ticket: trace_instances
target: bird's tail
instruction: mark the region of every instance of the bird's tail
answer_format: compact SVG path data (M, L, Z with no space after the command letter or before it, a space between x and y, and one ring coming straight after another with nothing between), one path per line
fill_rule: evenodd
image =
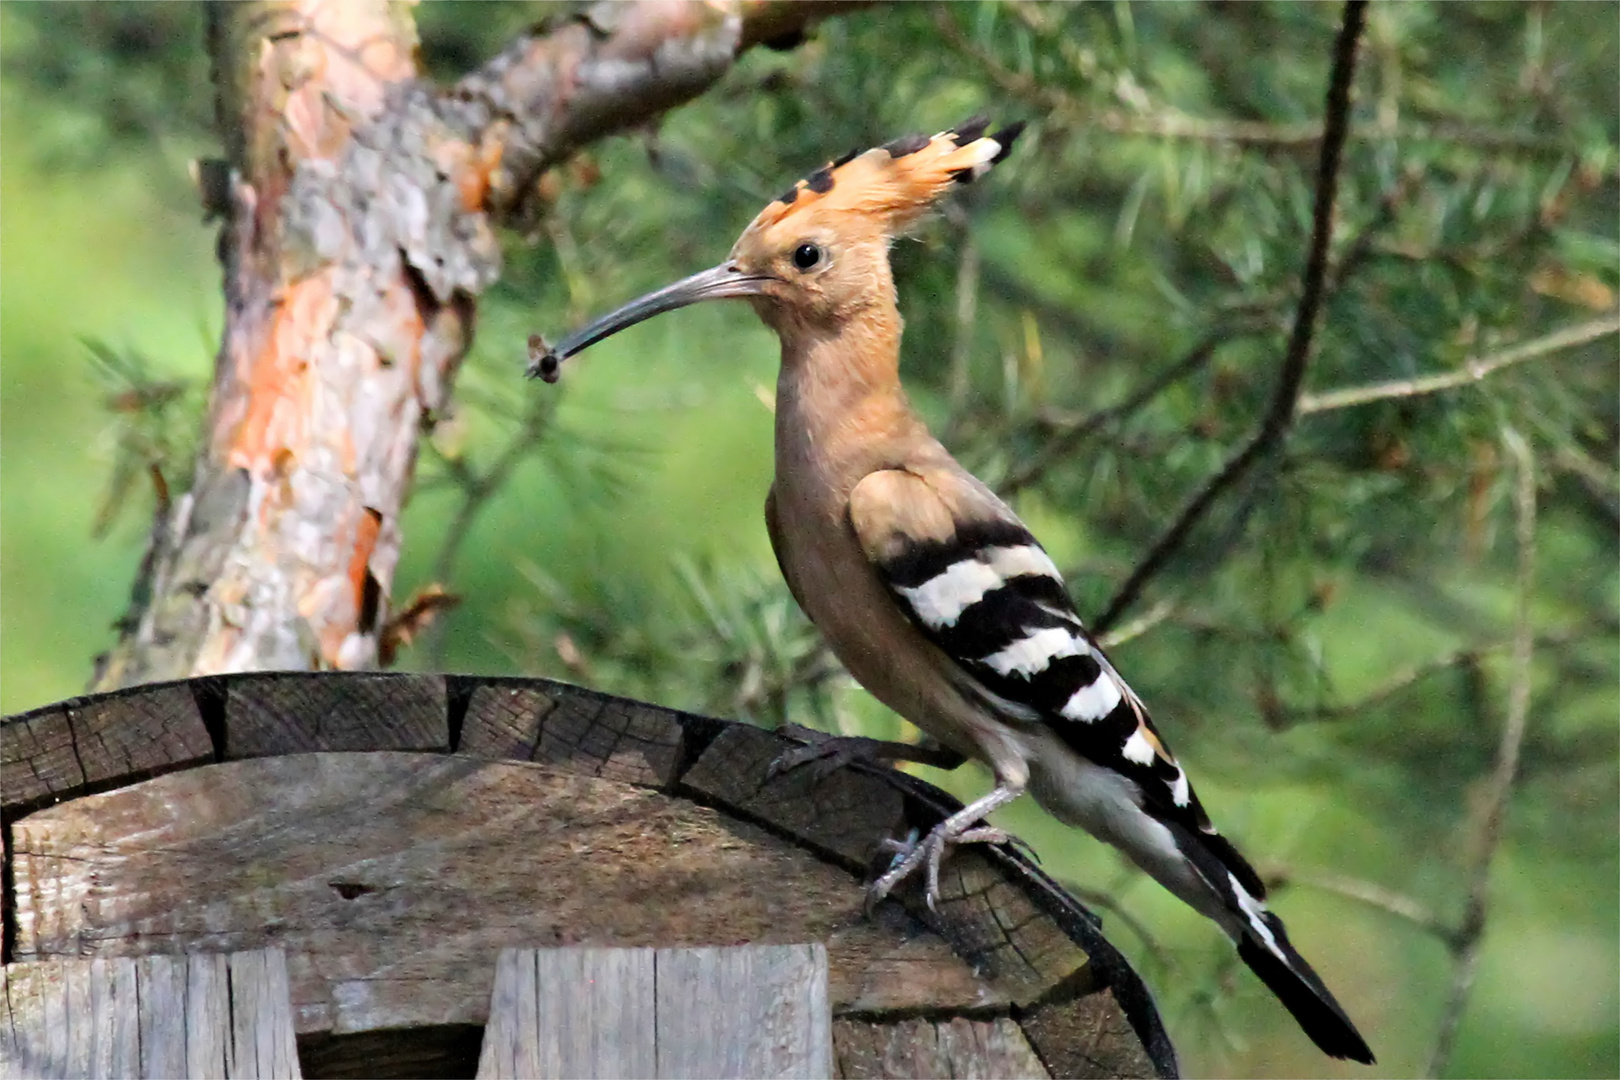
M1184 829L1174 830L1178 846L1218 897L1226 917L1216 919L1235 937L1240 957L1296 1019L1303 1030L1325 1054L1370 1065L1375 1061L1372 1051L1319 975L1291 944L1281 919L1266 908L1264 884L1231 842L1211 828L1194 836Z
M1290 944L1281 921L1274 913L1260 909L1248 916L1252 923L1238 940L1239 956L1292 1014L1303 1030L1323 1052L1333 1057L1351 1060L1370 1065L1375 1061L1372 1051L1337 1001L1311 966Z

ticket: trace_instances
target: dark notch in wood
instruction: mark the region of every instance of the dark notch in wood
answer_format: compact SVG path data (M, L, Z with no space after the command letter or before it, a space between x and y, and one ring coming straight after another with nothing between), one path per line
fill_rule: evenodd
M834 182L830 168L822 168L809 175L805 180L806 187L811 191L823 195L832 189Z
M893 159L901 158L921 150L932 141L929 136L919 133L912 133L895 139L887 143L883 147Z
M12 839L12 821L0 815L0 857L4 857L0 869L0 964L7 965L13 963L18 931L16 915L16 899L14 875L14 855Z
M700 715L681 713L678 719L683 731L681 751L675 765L671 791L679 790L683 778L721 734L730 726L730 722Z
M225 676L207 676L193 679L188 684L203 725L212 743L214 763L225 761L226 735L226 705L228 696L227 681Z
M448 747L450 754L459 752L468 711L475 688L485 680L465 675L445 674L448 739Z
M297 1037L299 1063L305 1080L361 1078L445 1078L449 1080L472 1080L476 1075L484 1027L472 1024L449 1024L336 1035L322 1031Z

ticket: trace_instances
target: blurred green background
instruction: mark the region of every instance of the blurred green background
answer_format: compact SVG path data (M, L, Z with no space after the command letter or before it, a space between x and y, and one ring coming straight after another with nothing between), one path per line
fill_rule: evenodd
M769 479L776 344L743 305L709 305L659 319L592 350L554 388L518 379L529 332L555 333L644 290L717 261L763 201L829 156L984 111L1032 122L1014 157L894 252L907 330L904 369L914 400L963 461L1005 492L1066 569L1082 613L1097 613L1187 496L1251 431L1272 388L1309 232L1315 148L1290 136L1320 114L1337 6L1216 3L886 6L829 21L796 50L751 52L716 90L647 131L599 144L549 180L539 215L509 236L506 275L485 297L455 411L423 453L394 600L441 583L465 603L402 658L402 666L551 676L720 715L902 737L901 725L828 664L779 581L759 512ZM1507 428L1530 442L1538 481L1534 689L1521 771L1495 861L1483 958L1448 1075L1620 1076L1620 733L1617 729L1617 361L1613 334L1497 373L1477 387L1304 417L1283 456L1229 496L1125 620L1147 617L1112 653L1191 772L1213 817L1278 885L1276 908L1380 1055L1374 1073L1323 1060L1210 926L1099 845L1048 820L1026 799L997 819L1033 841L1049 871L1088 894L1156 991L1190 1075L1412 1075L1426 1069L1454 967L1439 936L1350 892L1399 894L1449 927L1461 918L1472 842L1507 703L1516 555ZM202 223L185 164L217 153L199 6L0 4L0 710L17 712L81 692L124 610L154 504L149 469L183 487L222 319L213 227ZM1612 4L1375 4L1366 37L1341 194L1334 287L1306 386L1313 391L1438 371L1612 312L1620 279L1616 28ZM544 5L424 4L416 10L426 70L453 79L531 23L567 15ZM1127 416L1057 450L1078 419L1127 397L1208 337L1222 342L1211 359ZM484 471L505 454L514 465L492 499L470 505L457 474ZM928 776L964 797L985 791L989 777L976 767Z

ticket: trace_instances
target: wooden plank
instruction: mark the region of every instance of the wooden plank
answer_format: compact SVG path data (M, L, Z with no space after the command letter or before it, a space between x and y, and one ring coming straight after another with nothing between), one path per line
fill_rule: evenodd
M650 1078L656 1076L656 1012L654 973L655 955L652 949L505 949L501 953L477 1076L514 1080L525 1078Z
M652 790L533 765L405 753L300 755L212 765L40 811L12 824L18 958L135 955L162 950L242 950L274 944L286 949L298 1032L344 1035L392 1028L485 1023L492 970L501 947L534 942L666 947L820 941L829 947L829 985L835 1008L916 1010L996 1007L1009 999L905 912L887 904L879 922L865 919L860 879L753 825Z
M510 1080L521 1077L537 1076L539 1068L538 1013L536 1002L536 986L537 974L533 950L507 948L501 951L498 957L489 1013L481 1046L477 1077L493 1080Z
M827 958L825 948L819 944L659 950L657 956L657 1076L672 1078L823 1077L831 1075L831 1015L827 992Z
M234 953L228 959L230 1010L230 1037L226 1047L226 1076L245 1080L278 1080L301 1077L297 1053L287 968L282 950L273 949Z
M827 953L820 944L681 949L505 949L500 958L478 1075L482 1078L544 1077L667 1078L823 1077L831 1073L831 1013L827 993Z
M457 752L472 757L529 761L555 765L581 774L664 788L673 783L682 751L683 731L677 712L550 681L524 680L521 685L493 681L472 690Z
M988 1080L1013 1080L1018 1077L1045 1080L1051 1076L1016 1023L1007 1017L979 1020L957 1017L947 1021L916 1018L884 1023L841 1019L832 1026L838 1076L848 1080L887 1080L891 1078L930 1077L984 1078Z
M92 1075L100 1077L127 1077L137 1075L140 1065L140 1028L138 1007L138 971L135 959L119 958L90 960L93 1030L107 1035L104 1041L98 1039Z
M853 867L866 868L877 854L882 840L900 832L904 817L904 798L901 792L878 777L846 768L822 776L813 766L797 769L767 780L769 766L782 754L797 745L762 729L738 724L727 727L681 778L681 787L783 830L802 841L845 859Z
M5 1008L4 1039L0 1039L0 1077L145 1078L201 1077L292 1078L300 1077L281 953L273 950L229 957L231 980L224 979L227 958L171 956L15 963L0 970L0 1007Z
M547 1078L589 1078L639 1080L657 1077L655 955L651 948L629 949L546 949L534 953L538 1070L531 1075Z
M228 961L224 954L191 954L186 957L186 993L189 1006L185 1043L186 1076L194 1080L226 1075L230 1012Z
M214 746L187 684L163 684L61 703L6 719L0 726L0 812L9 820L31 809L77 796L90 788L103 788L121 781L136 782L147 777L214 760Z
M187 966L184 957L148 956L136 960L137 1014L141 1036L139 1050L139 1075L143 1077L181 1077L189 1074L186 1059L186 1031L189 1024L186 973ZM81 962L69 965L70 970L81 966Z
M418 750L447 752L449 748L448 706L444 679L440 675L385 673L266 673L231 677L227 689L224 756L228 760L319 751Z

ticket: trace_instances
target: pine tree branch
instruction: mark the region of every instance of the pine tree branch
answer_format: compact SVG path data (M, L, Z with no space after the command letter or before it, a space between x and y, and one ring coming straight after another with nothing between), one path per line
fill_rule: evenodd
M1287 151L1309 149L1322 141L1326 128L1320 123L1281 123L1191 116L1175 108L1150 103L1138 85L1127 93L1113 86L1114 97L1124 99L1129 109L1099 109L1088 102L1009 67L963 31L947 11L936 12L935 24L950 46L976 62L999 88L1048 116L1052 125L1079 131L1097 131L1122 137L1232 145ZM1566 140L1519 131L1448 122L1350 127L1345 138L1355 141L1390 140L1406 143L1441 143L1540 157L1578 156L1582 150ZM1041 16L1047 5L1016 4L1011 9L1030 27L1056 37L1066 33ZM1084 78L1096 78L1105 72L1077 71Z
M1438 1077L1447 1069L1476 972L1488 915L1490 872L1500 844L1506 808L1517 776L1530 705L1533 632L1531 609L1535 573L1537 500L1535 466L1531 450L1518 431L1505 426L1502 441L1516 467L1515 503L1518 556L1514 642L1507 712L1492 774L1488 780L1469 875L1470 885L1464 913L1451 947L1454 960L1452 981L1426 1076Z
M1044 444L1039 451L1011 473L1000 486L1004 495L1009 496L1037 481L1056 462L1067 455L1106 424L1131 416L1169 387L1206 366L1227 338L1223 336L1209 336L1200 341L1195 347L1124 400L1093 412L1067 427Z
M634 3L609 1L594 4L560 24L520 37L480 69L462 78L447 97L445 110L456 112L470 142L498 149L499 169L492 175L484 206L499 217L510 218L520 212L540 175L594 140L649 122L709 89L754 45L790 45L818 20L863 5L863 0L726 0L704 4L641 0Z
M1143 587L1176 557L1189 535L1219 497L1283 442L1296 417L1296 405L1308 360L1327 275L1339 166L1349 126L1350 97L1358 44L1366 12L1366 0L1347 0L1335 49L1326 102L1311 239L1299 305L1276 388L1260 428L1253 438L1193 497L1114 596L1095 625L1096 632L1105 632L1140 595Z
M1467 359L1460 370L1415 378L1380 382L1301 396L1297 410L1299 416L1357 406L1378 401L1419 396L1472 385L1505 368L1591 342L1620 332L1620 312L1587 321L1499 352Z

